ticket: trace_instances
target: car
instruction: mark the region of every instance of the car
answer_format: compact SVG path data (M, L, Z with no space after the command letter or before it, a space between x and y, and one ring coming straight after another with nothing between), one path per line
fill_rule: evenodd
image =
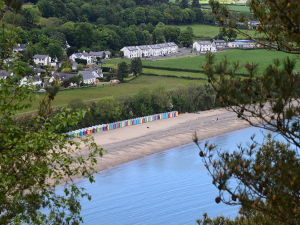
M41 89L36 92L42 93L45 93L47 91L45 89Z

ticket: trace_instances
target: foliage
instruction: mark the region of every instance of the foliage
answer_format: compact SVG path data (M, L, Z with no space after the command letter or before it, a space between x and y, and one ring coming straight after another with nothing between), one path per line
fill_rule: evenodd
M249 6L252 11L255 18L258 18L260 25L256 26L256 31L258 32L261 39L259 40L251 36L239 29L239 27L243 22L247 27L249 20L242 15L238 17L229 12L231 11L224 5L221 5L218 1L210 0L212 10L219 22L223 24L231 30L233 29L237 32L264 45L277 50L295 54L299 54L298 49L300 31L298 26L299 22L299 12L297 9L290 12L292 8L299 9L299 1L295 0L286 1L268 0L250 0Z
M76 84L77 86L81 86L83 83L83 76L80 74L76 75L75 75L69 78L70 83Z
M72 70L72 65L70 60L64 60L63 62L62 60L61 67L62 70L67 68L68 69Z
M86 111L78 111L70 113L70 109L63 109L55 115L51 114L51 104L58 90L58 85L47 87L47 91L40 103L38 113L26 118L18 114L23 110L30 107L34 99L31 93L32 89L25 85L20 87L14 78L21 79L23 74L32 74L32 69L12 55L11 50L16 43L17 35L13 22L11 26L7 26L3 22L8 10L14 13L14 18L20 12L23 1L13 0L15 1L5 1L6 5L4 8L4 1L0 1L1 14L1 57L0 68L13 73L14 77L9 76L5 79L0 79L0 107L1 111L0 120L0 175L1 179L0 196L0 224L64 224L68 223L77 224L83 221L80 215L81 206L79 201L83 197L92 198L84 190L77 187L73 181L75 176L86 178L93 182L93 174L97 171L92 167L97 163L96 156L102 156L102 149L97 146L91 137L82 140L82 144L87 150L86 154L81 154L81 142L69 140L67 134L57 134L56 131L64 127L77 124L85 115ZM56 188L59 184L63 185L63 194L56 194ZM4 64L7 58L9 63Z
M129 74L129 68L126 62L120 62L118 65L118 70L117 74L118 78L120 81L124 81L124 78L127 78Z
M190 47L193 43L193 30L191 29L187 29L183 31L182 31L179 36L178 38L179 44L180 42L183 46L187 47Z
M226 57L223 61L215 62L213 55L207 55L207 62L203 66L212 86L217 93L216 98L228 109L236 113L237 117L254 126L273 132L266 135L263 143L259 143L255 140L255 136L250 137L251 141L245 148L240 143L237 150L224 151L219 149L212 143L199 144L196 134L194 140L199 148L199 154L202 158L208 171L212 177L214 186L219 189L219 195L215 198L216 203L222 202L229 205L241 205L240 212L249 224L299 224L300 220L299 213L299 187L298 176L300 167L299 160L299 131L300 125L299 114L300 74L296 70L296 59L288 57L282 60L276 59L260 74L258 74L258 65L254 63L248 63L243 65L248 72L249 78L242 78L235 75L239 65L238 61L230 68ZM249 6L262 24L256 29L264 34L265 42L261 41L265 45L285 52L298 54L299 34L294 23L298 23L298 11L290 14L286 14L289 8L299 6L299 1L294 1L252 0ZM217 15L218 20L231 28L237 28L237 23L226 8L211 0L213 12ZM283 140L279 139L277 135L281 136ZM227 221L231 224L240 224Z
M75 61L79 64L87 65L87 61L88 60L84 59L75 58Z
M230 31L224 32L225 31L220 31L219 34L214 37L214 39L219 40L233 41L233 40L237 38L237 36L236 32L233 32L229 30Z
M140 58L138 57L139 58L135 58L131 59L130 70L133 74L135 76L137 76L141 74L142 72L142 62Z
M72 108L71 112L75 112L80 109L80 110L84 109L89 112L86 113L84 118L74 125L68 125L56 130L58 132L65 132L91 126L110 123L131 118L140 117L173 110L178 110L180 113L185 112L191 112L201 110L205 110L219 107L219 103L215 99L213 90L207 86L200 84L198 85L192 84L188 86L170 90L166 90L162 85L152 89L145 87L139 90L137 94L132 95L102 98L97 101L98 102L90 101L86 103L77 98L72 100L68 103L68 107ZM60 113L60 109L56 109L54 113ZM25 120L30 121L31 116L29 115ZM152 79L147 79L148 83ZM120 87L122 85L118 85L118 90ZM136 80L140 79L140 75Z
M0 137L1 141L0 149L1 179L0 206L1 210L0 219L0 224L28 223L33 224L52 223L50 224L74 223L78 224L82 219L80 215L80 197L92 198L73 183L73 176L80 176L89 178L92 183L93 180L92 174L95 172L92 166L96 164L96 155L102 155L102 149L96 146L91 138L83 139L83 143L91 149L87 156L81 155L79 143L68 139L68 135L55 133L56 130L65 126L75 124L84 117L85 111L69 113L69 109L64 109L53 117L49 117L49 102L54 96L51 91L46 93L44 108L40 108L39 115L32 116L29 121L21 116L16 117L17 113L24 108L29 107L31 103L25 104L23 103L25 99L32 99L31 90L26 86L11 85L10 78L0 80L1 87L0 91L1 99ZM62 182L64 186L64 195L57 195L55 189ZM48 209L50 213L48 217L39 211L42 209Z
M105 98L97 101L95 110L95 114L97 118L98 121L101 121L101 123L105 124L117 121L119 121L121 117L121 105L119 101L118 101L114 98Z

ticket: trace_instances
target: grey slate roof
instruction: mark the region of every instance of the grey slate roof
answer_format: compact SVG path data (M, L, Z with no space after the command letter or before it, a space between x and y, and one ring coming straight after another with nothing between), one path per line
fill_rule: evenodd
M78 75L76 74L61 73L58 73L56 72L51 76L56 78L57 76L59 80L69 80L69 78L75 75Z
M105 56L110 56L111 55L110 51L106 51L94 52L93 51L89 52L90 55L98 57L102 57L103 55L104 52L105 54Z
M125 48L126 48L130 51L140 50L135 46L125 46Z
M142 50L147 50L151 48L147 45L140 45L142 46L137 46L138 48Z
M84 80L92 79L96 77L90 72L88 73L83 73L85 74L79 73L77 74L82 74Z
M171 47L172 46L178 46L173 42L167 42L169 43L165 43L167 44Z
M0 70L0 76L2 77L6 77L10 74L4 70Z
M226 43L225 40L214 40L214 43Z
M213 44L209 41L198 41L196 42L200 45L210 45Z
M42 55L36 54L32 57L35 58L40 59L44 59L49 55Z
M24 52L26 48L26 44L18 44L17 46L13 47L13 51L18 52Z
M150 48L155 49L160 49L161 47L160 46L156 44L157 45L149 45Z

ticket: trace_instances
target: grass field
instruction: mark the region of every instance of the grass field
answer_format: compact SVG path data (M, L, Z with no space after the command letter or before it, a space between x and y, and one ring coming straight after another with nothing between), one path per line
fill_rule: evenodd
M217 34L218 36L221 27L216 26L212 26L199 24L193 24L191 25L175 25L175 27L177 27L182 30L184 30L188 27L191 27L193 30L194 35L198 37L206 37L207 39L208 40L214 38ZM253 30L241 30L248 34L252 36L255 36L255 31ZM241 35L239 35L238 34L237 39L244 39L245 37ZM196 37L195 39L197 39Z
M233 49L222 52L215 53L216 61L220 61L226 56L229 62L234 62L239 61L241 65L254 62L259 64L259 74L272 62L274 58L282 59L288 56L295 57L290 55L286 53L275 51L259 49L260 50L248 50ZM143 60L143 65L155 66L160 67L167 67L189 69L194 69L201 70L202 66L205 62L205 54L200 56L196 56L172 58L165 59L153 61ZM111 65L115 65L119 62L123 60L109 60L111 61L106 61L104 65L106 66L106 62ZM246 69L243 67L241 67L238 72L241 73L246 73ZM165 69L163 73L170 73L174 71L166 71ZM298 71L300 68L300 63L297 67ZM130 60L124 60L129 64Z
M152 76L140 76L128 83L109 85L100 85L96 87L77 89L62 91L58 92L56 97L51 106L62 106L66 105L73 99L80 99L84 101L91 101L106 97L118 96L134 94L138 93L142 89L147 89L152 90L158 87L164 87L167 89L173 89L185 86L197 82L202 82L200 81L182 79ZM36 99L33 103L32 107L21 112L27 112L37 110L38 104L44 94L36 94Z
M200 73L196 73L181 71L173 71L163 70L155 69L143 68L143 73L149 73L161 75L170 75L184 77L201 78L207 78L205 74Z
M230 4L234 1L232 0L220 0L219 2L226 4ZM209 0L199 0L199 3L202 4L208 4L209 2Z
M128 83L121 84L107 85L102 86L101 84L97 87L60 91L53 103L53 106L62 106L67 104L73 99L79 98L84 101L91 101L110 96L120 96L138 93L139 90L147 88L147 89L152 90L161 85L167 89L173 89L195 83L202 83L206 81L199 81L183 79L154 76L140 76L137 78L132 80ZM226 56L229 62L239 61L241 65L254 62L260 65L258 72L261 74L266 66L273 62L274 58L284 59L288 56L288 54L281 52L265 50L242 50L234 49L223 52L214 53L217 62L221 60ZM202 66L205 62L205 55L199 56L189 56L152 61L147 60L143 60L143 65L189 69L193 69L202 70ZM205 75L200 73L194 73L179 71L173 71L143 68L144 73L150 73L162 75L170 75L196 77L205 77ZM36 94L36 101L34 102L32 107L23 112L33 111L37 109L38 103L44 95L42 94ZM124 61L130 64L130 60L118 59L120 60L106 60L103 66L116 66L117 62ZM241 73L246 73L246 69L242 67L236 72ZM300 71L300 63L296 69ZM291 58L296 57L290 55Z

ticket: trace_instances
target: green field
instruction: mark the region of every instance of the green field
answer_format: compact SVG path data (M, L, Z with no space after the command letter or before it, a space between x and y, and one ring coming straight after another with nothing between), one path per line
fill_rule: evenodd
M163 70L155 69L143 68L143 73L148 73L162 75L170 75L182 77L202 78L205 78L206 80L207 76L205 74L201 73L196 73L181 71L173 71Z
M230 4L234 1L232 0L220 0L219 2L226 4ZM202 4L208 4L209 2L209 0L199 0L199 3Z
M228 5L228 7L230 10L244 12L250 12L250 8L244 5Z
M138 78L134 79L127 83L110 85L102 85L102 83L96 87L60 91L53 103L53 106L62 106L67 104L73 99L79 98L84 101L91 101L110 96L120 96L138 93L139 90L147 88L147 89L152 90L159 86L163 86L167 89L172 89L188 85L196 82L201 83L206 82L203 81L183 79L154 76L139 76ZM241 65L254 62L259 64L259 68L258 72L261 74L266 67L272 62L274 58L283 59L290 55L291 58L296 57L282 52L266 50L242 50L235 49L222 52L214 53L217 62L224 59L225 55L230 63L238 61ZM205 55L201 55L199 56L187 56L175 58L171 58L153 61L147 60L143 60L143 65L188 69L202 70L202 66L205 62ZM169 75L205 78L205 75L200 73L195 73L180 71L173 71L157 69L152 69L144 68L142 72L163 75ZM104 66L111 66L116 67L117 62L124 61L130 64L130 60L118 59L120 60L107 60L104 62ZM38 103L43 96L43 94L36 94L36 100L31 108L23 112L33 111L37 109ZM246 74L246 69L242 66L237 72ZM296 69L300 71L300 64L298 64Z
M138 93L141 89L146 89L152 90L156 88L161 86L167 89L172 89L182 87L197 82L202 82L200 81L182 79L152 76L139 76L138 78L134 79L128 83L108 85L100 85L96 87L77 89L62 91L58 92L56 97L51 106L63 106L69 103L72 99L76 99L78 98L84 101L90 101L95 100L106 97L127 95L134 94ZM33 111L37 109L39 102L44 95L45 94L36 94L36 99L33 103L32 107L21 112Z
M207 38L207 40L214 38L217 34L218 36L221 27L216 26L212 26L199 24L194 24L192 25L178 25L174 26L177 27L182 30L185 30L187 27L191 27L193 30L194 35L197 37L200 37ZM252 36L255 36L255 31L253 30L241 30L244 32ZM241 35L238 34L237 39L244 39L245 37ZM196 39L198 38L194 38Z
M225 50L227 51L215 53L216 61L220 61L226 56L229 62L234 62L239 61L241 65L254 62L259 64L259 70L260 74L270 63L272 63L274 58L282 59L288 56L295 57L289 54L272 50L262 50L264 49L254 50L230 49L232 50ZM160 67L168 67L177 68L190 69L201 70L202 66L205 62L205 54L200 56L188 56L175 58L171 58L153 61L147 60L143 60L143 65L155 66ZM105 62L104 66L106 66L106 62L110 64L107 65L116 65L117 62L124 61L120 59L121 60L111 60ZM243 67L241 67L238 72L241 73L246 73L246 69ZM170 73L174 71L167 71L163 73ZM124 60L129 64L130 60ZM300 69L300 63L297 68Z

